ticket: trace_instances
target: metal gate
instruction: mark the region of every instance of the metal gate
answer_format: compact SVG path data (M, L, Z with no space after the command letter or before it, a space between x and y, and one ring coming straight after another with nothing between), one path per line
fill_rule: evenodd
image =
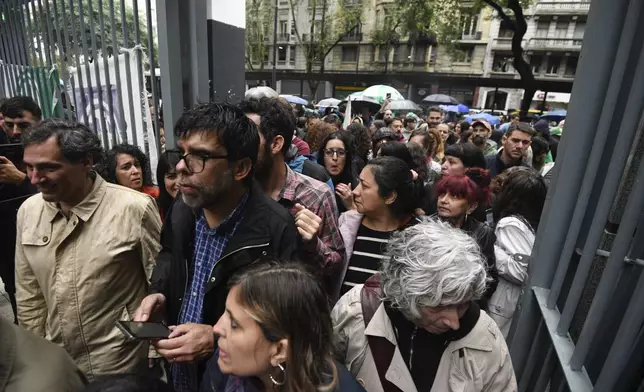
M529 278L508 339L520 391L644 391L644 274L644 165L641 160L644 150L644 24L644 0L592 0L589 19L558 160L529 267Z
M157 48L155 11L151 0L0 0L0 97L22 95L32 96L40 105L45 117L58 117L85 122L100 136L105 149L122 142L138 145L149 157L155 168L158 155L162 149L159 134L163 129L160 107L160 92L156 62Z

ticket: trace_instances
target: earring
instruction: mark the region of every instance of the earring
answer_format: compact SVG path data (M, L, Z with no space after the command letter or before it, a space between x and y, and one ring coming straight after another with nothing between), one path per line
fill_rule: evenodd
M272 376L274 375L269 374L269 377L273 384L277 386L281 386L284 385L286 373L284 367L280 364L278 364L277 367L281 370L284 375L284 376L281 382L279 382Z

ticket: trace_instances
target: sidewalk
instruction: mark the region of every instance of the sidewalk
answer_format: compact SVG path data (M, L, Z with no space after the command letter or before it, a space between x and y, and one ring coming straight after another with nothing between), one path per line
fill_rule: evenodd
M4 291L4 285L0 279L0 317L3 317L9 320L13 321L13 315L10 303L8 300Z

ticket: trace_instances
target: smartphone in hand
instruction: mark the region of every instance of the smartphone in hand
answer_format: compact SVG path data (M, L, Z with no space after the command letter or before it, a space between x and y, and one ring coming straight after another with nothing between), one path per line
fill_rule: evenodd
M126 337L129 340L144 340L167 339L171 332L165 324L160 322L145 322L123 321L117 321L116 325L119 329Z

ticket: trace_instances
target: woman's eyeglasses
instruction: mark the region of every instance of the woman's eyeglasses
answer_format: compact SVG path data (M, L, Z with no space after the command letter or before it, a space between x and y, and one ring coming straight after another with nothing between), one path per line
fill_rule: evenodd
M324 149L324 155L327 157L332 157L335 155L336 155L340 158L342 158L346 156L346 150L342 149Z

